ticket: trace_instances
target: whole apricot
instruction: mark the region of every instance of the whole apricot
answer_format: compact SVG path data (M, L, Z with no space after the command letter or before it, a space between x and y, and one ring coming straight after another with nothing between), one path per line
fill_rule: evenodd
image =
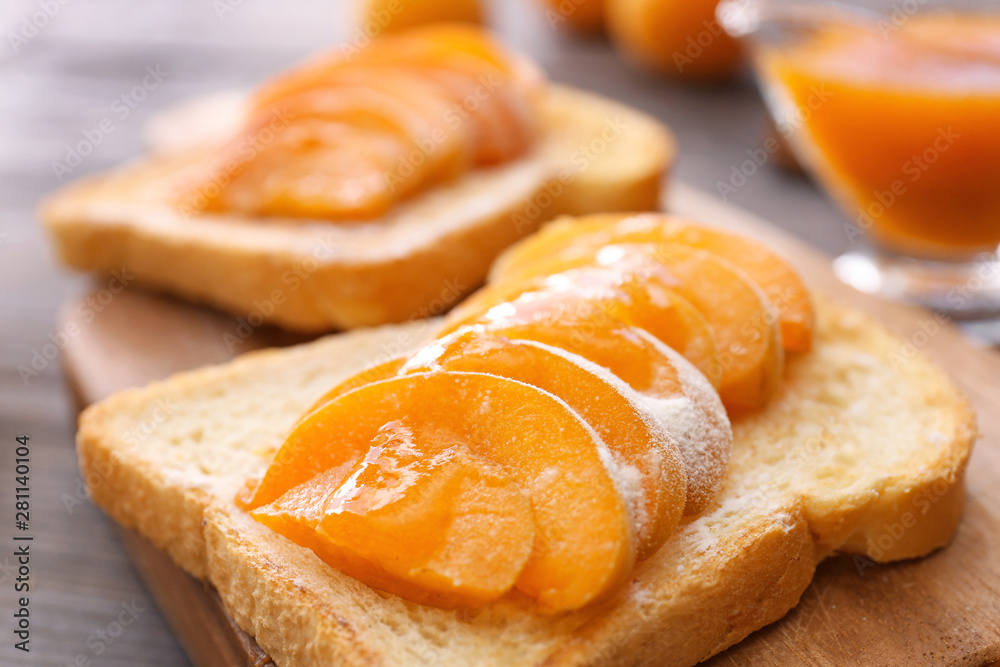
M719 0L612 0L606 7L606 16L610 37L626 55L640 64L671 76L686 79L712 81L728 78L736 72L741 62L741 50L739 44L724 31L714 14Z
M543 0L546 6L545 17L550 27L557 28L563 25L578 33L594 33L604 29L604 14L605 0Z
M480 0L364 0L361 13L360 28L364 31L373 33L398 31L425 23L448 22L464 22L478 24L484 24L484 12Z

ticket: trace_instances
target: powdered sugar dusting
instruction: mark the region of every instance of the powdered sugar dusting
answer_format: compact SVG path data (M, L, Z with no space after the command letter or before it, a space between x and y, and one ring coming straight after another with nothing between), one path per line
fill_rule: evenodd
M646 408L640 395L609 370L590 361L581 356L558 347L529 340L517 340L521 344L538 348L560 357L597 377L626 400L636 413L648 430L654 446L644 457L647 463L646 470L662 470L661 465L667 465L670 457L663 455L672 449L680 457L678 448L670 433L656 417ZM609 451L614 457L614 464L618 469L621 488L637 529L637 533L642 534L651 520L647 510L648 505L642 469L627 463L618 455ZM656 479L656 485L660 484L660 479Z
M590 435L594 443L599 459L608 473L615 488L632 517L636 516L635 503L641 503L642 495L641 476L635 468L620 461L612 453L598 433L574 410L561 398L539 387L509 378L504 379L524 386L528 386L554 400L568 411Z
M733 438L731 426L726 412L717 393L702 374L678 353L644 330L634 329L637 335L655 347L660 354L664 355L675 369L684 395L658 396L644 394L641 399L644 406L660 420L676 441L687 471L688 485L688 505L702 505L715 494L723 479L728 464Z

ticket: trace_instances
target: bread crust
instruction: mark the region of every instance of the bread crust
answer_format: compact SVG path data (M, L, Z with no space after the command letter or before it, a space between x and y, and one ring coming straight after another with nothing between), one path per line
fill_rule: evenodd
M186 216L172 203L178 185L214 150L213 144L156 154L111 173L85 179L53 195L41 206L41 216L54 240L61 262L74 269L107 273L120 270L138 283L218 307L245 319L253 328L265 322L307 334L423 318L447 310L483 282L490 263L508 246L536 230L541 223L562 214L657 209L662 183L672 165L676 148L670 131L652 117L602 97L553 85L542 105L544 136L530 156L499 167L480 170L403 203L383 219L365 223L256 219L235 215ZM218 112L239 119L230 100ZM212 115L210 107L198 113Z
M818 333L814 352L790 360L787 378L769 408L733 424L736 438L728 476L712 508L686 521L659 551L637 566L629 583L611 599L569 614L542 615L518 592L477 611L450 611L421 606L369 588L323 564L315 555L265 528L236 507L232 497L247 478L260 474L300 411L340 379L384 358L388 349L412 349L435 334L435 324L426 322L347 333L293 348L252 353L226 365L189 372L139 390L123 392L87 409L81 417L78 444L81 466L96 503L115 520L144 534L188 571L214 584L232 617L283 667L314 665L478 664L517 665L692 665L719 652L783 615L796 604L821 560L832 553L858 553L879 562L921 555L947 544L957 526L965 493L964 473L976 434L974 415L955 385L920 356L895 369L885 361L900 342L867 317L818 299ZM906 511L918 517L888 544L884 526L903 525ZM938 500L923 514L920 497L935 492ZM862 456L855 464L836 469L837 462Z

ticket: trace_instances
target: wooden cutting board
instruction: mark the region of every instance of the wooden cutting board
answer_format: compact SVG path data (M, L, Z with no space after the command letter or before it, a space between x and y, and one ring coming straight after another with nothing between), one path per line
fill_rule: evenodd
M862 295L840 284L831 273L829 259L767 223L688 188L676 186L669 207L676 213L732 228L766 242L797 264L813 288L868 312L904 338L901 355L918 348L945 367L968 394L979 415L982 438L977 445L968 476L969 504L953 545L929 557L903 563L859 569L849 558L832 559L821 565L799 605L782 620L763 629L710 661L709 665L824 665L984 665L1000 659L1000 460L1000 354L975 345L948 324L940 325L931 313ZM91 323L81 327L64 352L65 368L82 406L122 389L141 385L179 371L226 360L255 348L299 342L301 338L262 328L243 338L234 317L129 289L111 300ZM270 659L231 621L212 589L186 575L166 556L137 534L121 531L122 542L195 666L269 665ZM64 309L64 327L79 313L79 300Z

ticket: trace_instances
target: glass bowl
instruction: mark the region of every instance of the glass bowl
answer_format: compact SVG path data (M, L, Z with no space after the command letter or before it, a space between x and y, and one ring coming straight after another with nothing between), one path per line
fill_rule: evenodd
M980 319L1000 315L1000 11L993 2L872 1L854 4L800 0L727 0L718 7L718 18L726 31L741 41L749 55L764 98L778 128L802 163L847 215L843 228L852 250L834 260L834 270L843 281L863 291L920 303L959 319Z

